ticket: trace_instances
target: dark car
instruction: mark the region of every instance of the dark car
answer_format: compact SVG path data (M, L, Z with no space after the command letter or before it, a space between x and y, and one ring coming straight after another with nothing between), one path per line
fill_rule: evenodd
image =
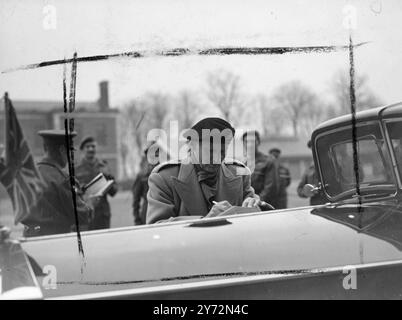
M354 126L351 115L337 118L321 124L312 134L314 161L320 177L320 185L304 187L310 192L322 191L329 202L325 205L242 214L224 217L132 227L101 231L82 232L82 241L85 252L83 259L78 252L76 234L69 234L13 240L3 229L0 247L1 291L3 298L86 299L118 298L143 299L253 299L308 298L321 299L402 298L402 185L401 181L402 157L402 103L357 113Z

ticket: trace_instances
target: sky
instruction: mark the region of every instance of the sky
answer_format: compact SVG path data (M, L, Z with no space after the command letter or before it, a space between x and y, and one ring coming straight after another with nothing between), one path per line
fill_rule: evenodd
M314 0L305 1L275 0L267 1L213 0L116 0L112 1L102 0L0 0L0 71L23 65L72 56L75 51L80 56L116 53L134 50L149 50L173 48L201 48L225 46L280 46L347 45L349 32L343 24L348 13L344 11L350 5L356 9L356 27L353 31L354 42L370 42L355 51L356 73L368 75L370 86L385 104L402 100L400 81L402 73L402 2L398 0L368 0L364 1ZM77 100L96 100L99 94L98 81L109 80L111 106L116 107L149 91L173 94L186 89L203 92L207 73L226 68L241 77L243 90L249 94L260 93L270 94L275 88L287 81L300 80L324 98L329 95L329 83L335 72L348 67L348 52L295 54L260 56L219 56L154 57L139 59L120 59L100 62L80 63L77 70ZM51 67L0 74L0 93L8 91L12 99L37 100L62 100L62 66Z

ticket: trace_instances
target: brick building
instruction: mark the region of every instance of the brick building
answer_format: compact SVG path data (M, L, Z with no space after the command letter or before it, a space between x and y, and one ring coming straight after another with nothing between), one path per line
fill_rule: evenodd
M104 81L99 84L100 90L99 100L92 102L76 101L76 111L74 112L75 126L77 133L75 140L76 149L82 138L89 135L94 136L98 142L98 156L108 161L114 175L117 177L121 176L120 170L118 134L118 121L119 113L117 109L111 109L109 103L108 81ZM64 129L64 108L63 101L37 101L16 100L12 99L12 92L9 93L18 118L31 151L36 159L39 159L43 153L42 138L36 133L40 130L49 129ZM0 109L0 144L4 144L5 139L4 120L4 108ZM77 149L77 155L74 159L78 160L82 157Z

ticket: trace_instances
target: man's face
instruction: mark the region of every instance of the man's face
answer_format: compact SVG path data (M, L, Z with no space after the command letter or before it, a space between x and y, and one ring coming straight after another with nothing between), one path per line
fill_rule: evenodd
M203 141L191 142L192 156L194 161L200 164L201 167L207 170L210 169L211 171L216 169L217 166L220 166L225 157L229 142L222 138L223 139L207 139L207 141Z
M90 159L90 160L94 159L94 158L96 154L96 142L89 142L85 144L83 148L84 156L86 159Z
M63 168L67 165L68 159L67 154L67 150L64 144L59 146L58 159L56 159L60 166Z
M271 155L277 159L279 159L280 155L280 153L276 151L272 151L271 154Z

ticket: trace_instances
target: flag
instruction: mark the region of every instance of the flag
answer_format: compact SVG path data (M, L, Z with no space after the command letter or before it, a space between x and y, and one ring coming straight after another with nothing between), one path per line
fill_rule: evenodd
M26 217L29 213L31 208L37 203L44 189L45 184L36 166L32 155L29 149L27 142L23 136L23 132L17 118L16 113L11 101L6 93L4 97L5 103L5 158L0 160L0 181L5 187L11 199L14 211L15 223L16 224Z

